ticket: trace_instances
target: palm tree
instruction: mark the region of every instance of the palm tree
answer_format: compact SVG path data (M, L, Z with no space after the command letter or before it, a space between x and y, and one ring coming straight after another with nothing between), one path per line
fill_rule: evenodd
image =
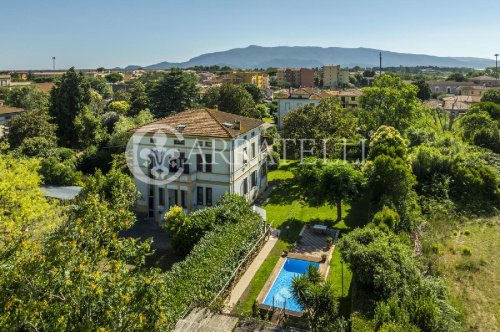
M316 267L310 265L306 274L295 277L292 283L292 292L293 296L297 302L303 309L305 317L307 318L310 330L314 332L326 330L328 326L333 323L337 313L337 303L335 299L333 286L331 282L327 281L323 281L323 278Z

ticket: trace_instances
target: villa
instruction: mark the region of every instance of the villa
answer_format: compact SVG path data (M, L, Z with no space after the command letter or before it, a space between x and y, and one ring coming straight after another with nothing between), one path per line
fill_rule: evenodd
M260 120L227 113L212 109L191 109L162 119L133 130L132 149L147 159L134 163L132 172L135 178L135 184L141 195L136 206L138 214L160 223L163 219L166 212L174 205L181 206L186 213L214 205L224 193L239 194L245 197L249 203L253 202L259 193L264 190L267 184L267 144L263 136L266 124ZM167 159L161 151L173 153ZM154 177L159 174L159 178Z

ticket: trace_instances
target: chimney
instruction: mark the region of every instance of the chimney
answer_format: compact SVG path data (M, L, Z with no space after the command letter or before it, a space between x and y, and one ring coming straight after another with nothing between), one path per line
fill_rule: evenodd
M241 126L241 122L239 121L234 121L234 124L233 129L238 130L240 130Z

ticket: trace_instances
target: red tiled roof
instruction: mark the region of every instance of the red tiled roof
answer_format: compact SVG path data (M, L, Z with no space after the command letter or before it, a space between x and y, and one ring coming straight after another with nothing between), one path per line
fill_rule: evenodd
M185 136L197 136L227 138L233 138L260 126L265 122L258 119L250 118L220 111L212 109L193 109L184 111L137 128L133 130L134 132L145 133L161 130L168 132L174 128L181 134ZM239 130L232 125L239 122ZM183 126L182 131L178 126Z
M12 107L8 106L0 106L0 114L6 114L17 113L24 112L25 110L21 108Z

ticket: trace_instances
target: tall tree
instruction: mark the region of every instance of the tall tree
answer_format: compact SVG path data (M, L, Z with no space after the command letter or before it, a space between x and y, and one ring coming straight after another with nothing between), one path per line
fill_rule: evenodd
M196 76L193 74L184 72L180 69L174 68L168 72L163 74L154 84L150 91L150 95L149 95L153 112L156 117L163 117L173 113L180 112L195 106L199 97L199 90L197 86L198 81Z
M47 112L42 110L35 110L21 113L19 116L13 118L10 123L7 138L11 148L16 148L21 145L24 140L28 138L41 137L45 138L49 142L55 143L57 139L56 136L56 125L52 124L51 119Z
M384 75L376 78L371 87L364 88L364 93L360 100L360 113L359 120L361 125L368 131L375 131L380 125L388 125L394 127L400 131L403 131L410 127L419 117L422 110L419 102L417 98L417 87L411 84L404 83L400 78L388 75Z
M130 106L129 115L137 115L141 111L147 109L149 106L149 99L147 94L145 85L139 80L134 80L131 84L130 88L128 91L130 95Z
M86 148L92 145L98 145L106 139L107 134L105 130L102 126L100 117L93 114L86 106L81 113L79 113L75 119L74 125L75 131L75 135L77 139L78 147L82 148Z
M230 113L258 118L260 115L255 109L255 104L251 94L244 88L234 84L226 83L219 86L210 88L205 94L203 98L204 104L208 107L213 108L217 107L219 110Z
M326 161L318 159L307 159L305 163L301 163L294 174L301 189L303 199L313 206L320 206L326 203L337 208L337 220L342 220L342 201L350 200L359 194L365 181L363 173L347 162L338 160Z
M115 72L113 72L105 76L105 78L108 82L112 83L116 83L121 81L123 80L123 76L121 73Z
M329 140L326 145L327 150L327 154L334 152L335 142L341 139L351 139L355 137L356 133L356 121L352 112L341 107L337 98L329 98L321 101L316 107L309 105L290 111L285 117L283 121L283 137L289 139L293 139L297 140L295 146L291 143L287 145L287 150L297 153L301 145L299 140L302 140L302 147L306 150L313 149L312 156L322 157L325 146L323 140Z
M431 97L432 92L429 85L427 83L424 78L420 78L411 83L414 85L418 88L417 96L421 101L429 100Z
M107 83L106 79L102 77L93 77L88 79L92 88L93 89L101 95L104 99L108 99L112 97L113 93L112 89Z
M22 108L26 110L46 110L49 104L48 94L39 89L35 87L27 86L17 88L13 88L7 91L6 96L6 104L15 107Z
M481 100L483 102L492 102L498 104L500 104L500 88L495 88L497 89L491 89L486 91L483 96Z
M91 101L91 88L89 83L83 73L75 71L73 66L63 75L61 79L51 91L51 105L49 111L53 117L55 122L58 126L57 133L61 143L66 146L74 146L76 142L74 138L74 120Z
M258 104L262 102L263 95L261 90L254 84L246 83L241 85L252 97L254 101L255 104Z

